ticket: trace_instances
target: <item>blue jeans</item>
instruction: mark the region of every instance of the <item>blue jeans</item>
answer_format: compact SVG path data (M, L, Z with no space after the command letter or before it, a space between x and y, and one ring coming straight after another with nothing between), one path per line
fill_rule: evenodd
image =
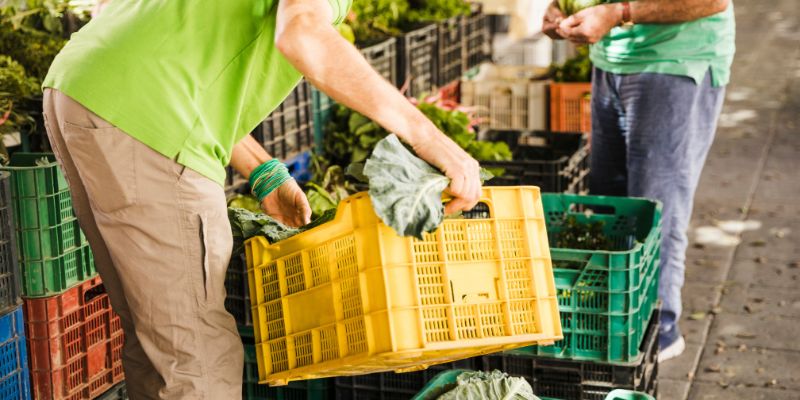
M682 313L681 290L684 282L685 254L688 242L687 231L692 211L694 193L707 155L715 134L717 122L724 98L725 87L712 87L710 71L699 86L689 77L650 73L620 75L606 72L595 68L593 75L592 100L592 146L590 190L593 194L655 198L663 203L661 255L659 293L662 303L662 332L671 329Z

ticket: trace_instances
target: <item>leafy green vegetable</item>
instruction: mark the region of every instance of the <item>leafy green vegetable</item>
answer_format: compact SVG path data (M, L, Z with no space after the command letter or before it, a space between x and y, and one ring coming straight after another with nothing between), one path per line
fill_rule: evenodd
M238 194L232 198L228 202L228 207L245 209L254 212L262 212L261 207L259 201L255 197L251 195L246 195Z
M444 219L444 209L442 201L442 193L450 181L436 169L412 154L399 140L395 135L390 135L378 143L372 155L365 164L363 171L369 180L370 187L369 192L372 204L377 215L400 235L421 238L423 233L434 231Z
M234 242L234 253L242 251L244 241L255 236L263 236L267 238L270 243L275 243L289 238L318 226L326 222L333 220L336 214L336 210L328 210L309 224L300 228L295 228L289 227L279 222L273 218L263 213L255 212L240 208L228 208L228 215L233 234Z
M605 221L596 221L583 223L579 222L576 217L571 215L565 218L558 225L559 229L556 238L554 247L559 248L610 251L615 250L613 242L604 234Z
M28 76L23 66L9 57L0 54L0 164L5 164L9 158L2 140L3 134L14 132L28 132L36 125L35 120L25 111L25 103L39 91L39 85L35 78Z
M598 5L604 2L604 0L558 0L560 10L565 14L569 16L582 10L593 6Z
M552 64L549 70L549 76L556 82L591 82L592 64L589 55L589 50L588 46L580 46L576 48L577 55L560 65Z
M516 377L511 377L504 373L496 370L491 372L475 371L465 372L458 376L456 387L440 396L437 400L538 400L538 397L534 395L532 388L525 379Z
M312 210L312 215L317 216L323 215L328 210L335 209L340 201L352 194L358 191L357 187L346 180L343 169L337 165L328 165L326 160L316 155L312 161L315 172L314 181L322 183L310 182L306 184L306 195Z
M463 0L354 0L351 8L352 16L347 22L352 26L357 43L368 45L383 40L388 36L398 36L426 22L437 22L461 15L467 15L470 11L469 3Z
M390 133L365 116L338 104L334 115L326 126L323 145L325 154L333 165L338 165L345 167L350 164L362 162L367 159L379 141ZM424 102L417 103L417 108L431 120L438 128L452 139L478 161L507 161L512 159L512 152L505 142L486 142L476 140L476 133L472 130L470 116L464 112L454 109L447 109L436 104Z
M8 21L0 21L0 53L10 57L22 65L30 76L36 79L39 85L45 76L54 58L67 41L59 36L50 33L24 27L16 28Z
M417 22L424 22L433 21L437 22L446 20L458 16L470 14L470 7L469 3L463 0L411 0L410 3L411 6L409 11L406 15L407 20L412 23Z
M341 23L337 28L338 32L349 42L351 43L355 43L355 34L352 28L349 24L345 23Z

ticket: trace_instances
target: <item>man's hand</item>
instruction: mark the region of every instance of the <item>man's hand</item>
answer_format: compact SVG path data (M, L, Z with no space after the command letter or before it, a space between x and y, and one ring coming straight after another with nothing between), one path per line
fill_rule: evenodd
M266 197L262 200L261 206L265 213L286 225L293 227L300 227L306 225L310 222L312 212L306 196L295 181L291 179L280 186Z
M446 192L455 198L445 205L445 214L452 214L459 211L467 211L473 209L480 199L481 193L480 168L479 163L448 137L437 130L429 134L424 142L412 144L413 150L418 156L443 172L452 181Z
M549 6L543 18L542 32L552 39L558 40L564 38L557 32L559 25L565 17L564 13L560 9L557 1L553 1Z
M621 23L622 15L621 4L617 3L599 5L587 8L576 13L560 22L558 27L556 33L565 39L577 44L593 44L599 41L614 27Z

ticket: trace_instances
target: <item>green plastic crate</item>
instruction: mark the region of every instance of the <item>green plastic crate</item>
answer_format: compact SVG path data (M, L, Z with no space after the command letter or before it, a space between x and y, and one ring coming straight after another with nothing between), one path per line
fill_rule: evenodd
M24 297L46 297L56 295L96 275L92 252L88 244L81 247L71 250L58 257L41 260L26 261L21 263L22 277L22 291Z
M579 223L604 221L603 232L610 239L617 251L604 251L551 248L552 258L564 339L551 346L529 347L512 351L521 354L534 354L583 360L624 363L635 360L639 354L639 347L657 299L661 235L661 206L658 202L645 199L544 193L542 197L550 243L555 244L562 230L561 223L566 216L574 216Z
M54 155L51 153L15 153L11 156L9 165L0 168L11 172L12 193L18 198L34 198L56 194L69 189L66 180L59 168Z
M30 197L25 197L15 196L15 210L18 216L17 223L20 229L37 229L56 226L75 219L72 201L69 190L63 190L55 194Z
M622 389L618 389L613 391L608 394L605 400L655 400L655 398L649 394L627 390Z
M32 261L56 258L71 250L81 247L84 241L77 219L73 218L68 221L56 226L38 229L20 229L17 231L20 262L24 263Z
M257 359L255 346L251 338L243 337L244 342L244 364L243 387L243 399L250 400L322 400L330 398L329 380L323 379L290 382L287 386L281 387L271 387L265 384L259 384L258 380Z
M323 142L325 126L330 119L333 112L335 103L334 100L322 92L312 86L312 110L314 130L315 149L321 153L323 148Z
M33 260L43 260L60 257L66 252L80 246L84 241L75 217L69 190L65 179L52 153L15 153L11 158L9 166L2 168L10 172L12 199L15 216L17 234L18 256L22 262Z

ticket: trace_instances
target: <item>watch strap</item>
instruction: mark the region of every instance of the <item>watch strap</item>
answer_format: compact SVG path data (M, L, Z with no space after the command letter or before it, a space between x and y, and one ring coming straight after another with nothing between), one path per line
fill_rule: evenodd
M633 25L633 23L631 13L631 7L630 2L625 1L627 2L622 2L622 25Z

